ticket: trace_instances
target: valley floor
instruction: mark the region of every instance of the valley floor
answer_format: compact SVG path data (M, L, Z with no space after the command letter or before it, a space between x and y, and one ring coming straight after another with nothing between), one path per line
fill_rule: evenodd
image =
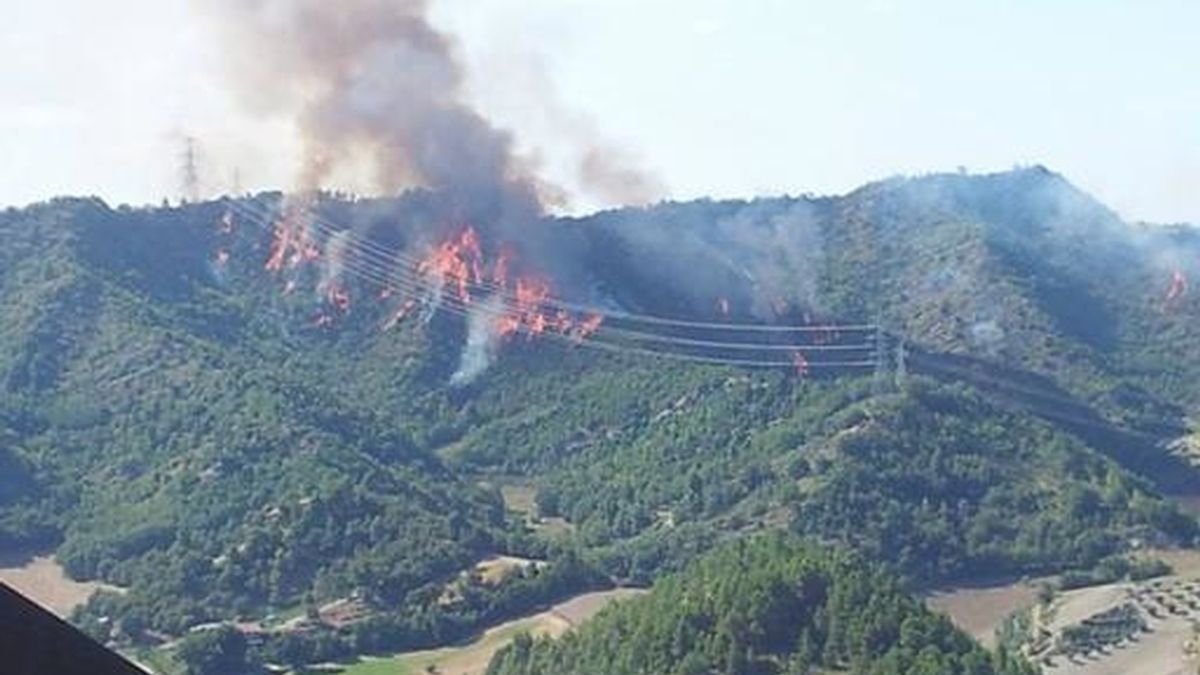
M342 671L343 675L417 675L425 673L437 673L441 675L480 675L485 672L488 664L494 654L523 632L536 636L557 637L583 624L612 602L642 594L643 590L626 588L580 595L537 614L506 622L489 629L469 644L400 654L386 658L366 658Z

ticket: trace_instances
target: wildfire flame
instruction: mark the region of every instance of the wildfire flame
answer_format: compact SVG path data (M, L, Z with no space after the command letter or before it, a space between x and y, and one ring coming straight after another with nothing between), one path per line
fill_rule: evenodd
M601 314L591 314L580 321L576 327L575 334L576 341L581 341L595 334L600 328L603 322L604 318Z
M286 267L295 267L302 263L320 258L320 251L305 223L301 222L297 214L289 213L277 221L274 229L270 252L265 268L269 271L279 271Z
M417 272L432 279L439 292L445 286L451 287L460 303L469 304L471 300L471 287L483 281L483 257L478 237L473 228L467 226L459 235L435 248L434 252L418 265Z
M1186 294L1188 285L1186 278L1181 270L1177 269L1173 271L1171 281L1163 303L1165 309L1174 304L1178 301Z
M481 319L481 330L488 330L492 337L479 341L485 348L523 333L529 341L545 334L556 334L580 343L599 331L604 320L603 314L576 315L554 305L551 283L532 274L514 274L515 255L503 248L492 263L486 258L480 237L469 224L455 235L435 247L414 266L416 274L424 280L418 297L407 296L380 328L385 331L392 329L421 309L424 320L431 318L446 300L454 303L454 309L473 313ZM327 256L335 262L340 255L335 244L323 253L310 233L308 225L294 210L276 221L265 269L279 271ZM321 311L312 322L315 327L328 327L334 324L336 315L349 313L351 305L351 293L335 279L323 279L317 291L335 311ZM397 288L387 284L377 292L380 300L387 300L397 293ZM284 293L294 292L297 283L294 278L287 280ZM728 302L722 299L724 311L728 312Z
M807 359L802 351L797 350L793 354L793 365L798 376L805 377L809 375L810 367Z
M412 299L408 299L403 304L382 326L381 330L385 332L389 331L402 322L415 310L418 304L416 300Z
M459 233L436 247L417 267L417 272L428 280L432 293L430 304L436 306L443 292L449 292L452 298L466 308L474 306L485 282L490 282L491 295L500 295L503 301L495 319L494 329L501 338L509 338L523 332L530 340L545 333L555 333L581 340L593 335L603 322L603 316L595 314L578 319L565 311L551 307L552 288L547 281L532 275L512 276L514 255L504 249L489 268L480 240L474 229L468 225Z
M340 287L334 287L329 291L327 299L331 304L341 312L345 313L349 311L351 303L351 299L349 293Z
M215 261L218 266L225 266L228 262L230 257L230 253L226 250L217 250Z

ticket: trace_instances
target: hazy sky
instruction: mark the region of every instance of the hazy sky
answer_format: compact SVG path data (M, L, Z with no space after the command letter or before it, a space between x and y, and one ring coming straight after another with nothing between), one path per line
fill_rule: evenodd
M1200 3L1193 0L868 0L435 0L437 23L458 35L470 71L472 95L499 125L516 131L523 152L540 157L552 179L560 165L563 127L595 133L625 149L664 182L674 198L841 191L887 175L953 169L990 170L1043 162L1134 219L1200 222L1200 39ZM244 187L286 187L292 180L296 149L286 120L249 120L228 98L222 83L220 49L194 8L204 0L49 0L8 3L0 32L0 204L19 204L57 194L98 194L114 202L148 203L179 194L177 160L184 133L201 141L203 178L213 191L228 189L238 166Z

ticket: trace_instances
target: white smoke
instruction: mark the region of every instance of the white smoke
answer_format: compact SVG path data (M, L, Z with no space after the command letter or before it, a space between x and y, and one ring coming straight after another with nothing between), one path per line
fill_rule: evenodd
M790 308L820 312L819 281L824 264L824 242L818 219L809 203L797 201L781 205L776 201L762 200L720 209L720 215L712 215L714 208L697 209L685 207L667 210L659 221L651 221L638 214L614 225L616 234L626 243L633 266L667 288L677 288L690 297L695 308L711 308L714 298L729 298L738 311L747 312L760 319L769 321L775 318L777 304Z
M797 202L782 212L764 215L752 204L731 218L718 222L718 229L729 250L737 254L745 275L754 281L751 311L758 318L769 319L774 315L773 302L781 299L793 307L815 310L822 309L818 298L819 278L823 264L823 239L807 203Z
M228 286L229 278L228 272L226 266L215 260L211 260L207 262L207 268L211 279L217 286L223 288Z
M975 348L992 357L999 356L1005 344L1006 333L997 321L989 319L974 323L969 329L971 342Z
M316 289L319 296L324 297L339 287L345 264L345 256L350 244L351 234L350 230L342 230L333 234L327 241L320 279Z
M463 386L471 383L489 367L495 358L500 345L500 336L496 320L504 312L504 301L502 296L492 296L470 307L467 320L468 336L461 355L459 368L452 376L450 382L452 386Z

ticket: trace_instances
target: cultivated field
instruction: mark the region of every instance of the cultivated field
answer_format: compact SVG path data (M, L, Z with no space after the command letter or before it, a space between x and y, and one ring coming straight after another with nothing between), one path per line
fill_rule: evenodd
M96 592L103 589L120 590L113 587L98 583L79 583L68 578L61 567L50 557L11 556L7 559L0 559L0 580L60 617L65 618L77 607L85 603Z
M1032 656L1038 659L1047 675L1190 675L1196 673L1199 663L1196 657L1197 627L1200 623L1200 551L1147 551L1147 556L1167 561L1175 571L1172 575L1138 582L1123 582L1072 590L1059 594L1048 606L1038 607L1032 614L1031 643L1028 648Z
M1197 656L1200 646L1200 551L1155 550L1144 555L1168 562L1175 572L1170 576L1139 582L1114 583L1061 592L1047 605L1040 605L1037 598L1038 581L1019 581L1013 583L961 588L933 593L925 599L931 609L947 614L956 625L990 647L995 645L996 631L1011 614L1027 609L1031 619L1026 649L1047 675L1195 675L1200 662Z
M342 671L346 675L423 675L428 672L443 675L479 675L484 673L493 655L520 633L527 632L532 635L557 637L588 620L613 601L634 596L644 591L634 589L617 589L612 591L584 594L537 614L495 626L470 643L465 645L402 654L389 658L369 658Z
M926 597L926 604L930 609L947 615L955 625L989 647L994 647L996 640L996 631L1009 615L1036 604L1037 590L1033 582L1019 581L1011 583L957 588L936 592Z
M1067 651L1042 659L1046 675L1189 675L1196 672L1197 662L1185 647L1195 636L1194 622L1200 618L1200 583L1176 576L1142 583L1122 583L1075 590L1065 593L1039 614L1034 630L1048 637L1045 643L1051 651ZM1088 628L1082 645L1064 649L1063 634L1072 629Z

